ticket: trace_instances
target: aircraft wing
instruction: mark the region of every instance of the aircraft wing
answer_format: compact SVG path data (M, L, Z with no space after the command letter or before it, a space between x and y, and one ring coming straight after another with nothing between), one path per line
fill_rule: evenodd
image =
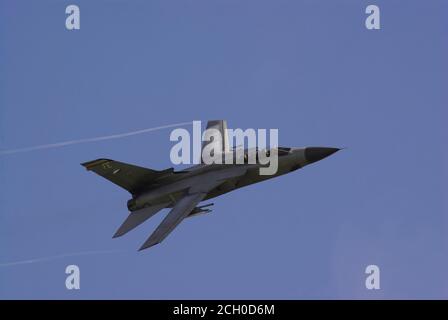
M157 228L139 250L145 249L162 242L165 237L185 218L186 218L199 202L204 199L207 193L195 193L186 196L179 200L174 207L168 214L165 218Z
M193 211L197 204L203 200L207 195L207 193L221 184L227 179L243 175L244 175L247 169L241 168L229 170L224 170L221 172L215 172L205 175L201 181L189 188L184 197L179 200L168 214L139 250L142 250L148 248L161 242L175 229L177 225Z
M173 170L172 168L160 171L142 167L108 159L99 159L87 162L81 164L88 170L92 171L106 179L134 194L139 192L146 186L155 180L165 175L172 174Z

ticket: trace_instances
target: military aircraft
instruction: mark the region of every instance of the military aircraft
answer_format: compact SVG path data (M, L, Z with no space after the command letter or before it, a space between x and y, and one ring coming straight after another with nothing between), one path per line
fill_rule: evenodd
M210 199L251 184L259 182L288 173L325 158L339 150L338 148L318 147L295 148L285 147L278 147L265 152L275 151L277 154L278 168L276 173L272 175L261 175L259 169L263 164L247 162L248 149L244 149L244 162L239 164L209 164L201 163L183 170L176 171L172 168L160 171L141 167L108 159L98 159L80 164L88 170L96 173L128 191L133 197L126 203L130 212L128 217L118 229L113 237L120 237L138 226L164 208L171 208L169 213L142 246L140 250L146 249L163 241L176 227L185 218L211 212L210 206L214 203L198 206L201 201ZM220 132L223 140L221 144L224 152L230 150L228 145L227 126L225 120L214 120L207 123L207 129L214 129ZM206 146L207 142L203 142L202 149Z

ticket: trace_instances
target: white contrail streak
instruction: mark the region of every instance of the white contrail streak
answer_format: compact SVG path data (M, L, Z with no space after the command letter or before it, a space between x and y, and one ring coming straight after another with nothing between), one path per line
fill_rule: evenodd
M70 145L94 142L122 138L154 131L191 124L193 122L184 122L180 123L172 124L150 128L143 129L135 131L111 135L105 136L81 139L73 140L62 142L15 149L5 150L0 150L0 155L5 155L47 149L62 147ZM60 258L69 257L90 255L99 254L107 254L121 252L116 250L105 250L101 251L89 251L69 253L46 257L37 258L25 260L4 263L0 263L0 267L14 266L49 261Z
M187 125L193 122L184 122L180 123L172 124L150 128L129 132L111 135L98 137L88 138L83 139L71 140L63 142L48 144L40 145L29 147L15 149L5 150L0 150L0 155L14 154L16 153L27 152L46 149L57 148L66 146L70 145L86 143L108 140L113 139L117 139L131 136L145 133L164 129L174 127Z
M52 256L37 258L26 260L17 261L4 263L0 263L0 267L14 266L18 265L29 264L48 261L54 260L60 258L68 257L81 256L87 255L104 254L117 253L122 251L114 250L103 250L101 251L89 251L70 253L63 254Z

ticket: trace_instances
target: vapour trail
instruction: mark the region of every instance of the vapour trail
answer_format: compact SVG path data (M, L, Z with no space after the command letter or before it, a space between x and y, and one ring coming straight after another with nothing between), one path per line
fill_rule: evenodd
M0 267L14 266L18 265L35 263L48 261L55 260L55 259L67 257L82 256L88 255L103 254L117 253L122 251L116 250L103 250L99 251L85 251L81 252L69 253L52 256L37 258L26 260L17 261L4 263L0 263Z
M193 122L184 122L180 123L172 124L150 128L142 129L140 130L123 133L105 136L73 140L63 142L48 144L40 145L29 147L14 149L4 150L0 150L0 155L14 154L17 153L34 151L39 150L57 148L66 146L70 145L86 143L102 141L106 140L117 139L145 133L164 129L174 127L182 126L187 125Z

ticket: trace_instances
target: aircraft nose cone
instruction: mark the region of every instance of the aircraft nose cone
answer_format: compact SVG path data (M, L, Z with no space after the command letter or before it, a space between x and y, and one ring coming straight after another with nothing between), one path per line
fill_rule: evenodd
M305 150L305 157L308 162L311 163L321 160L327 157L340 150L340 149L336 148L322 147L307 147Z

